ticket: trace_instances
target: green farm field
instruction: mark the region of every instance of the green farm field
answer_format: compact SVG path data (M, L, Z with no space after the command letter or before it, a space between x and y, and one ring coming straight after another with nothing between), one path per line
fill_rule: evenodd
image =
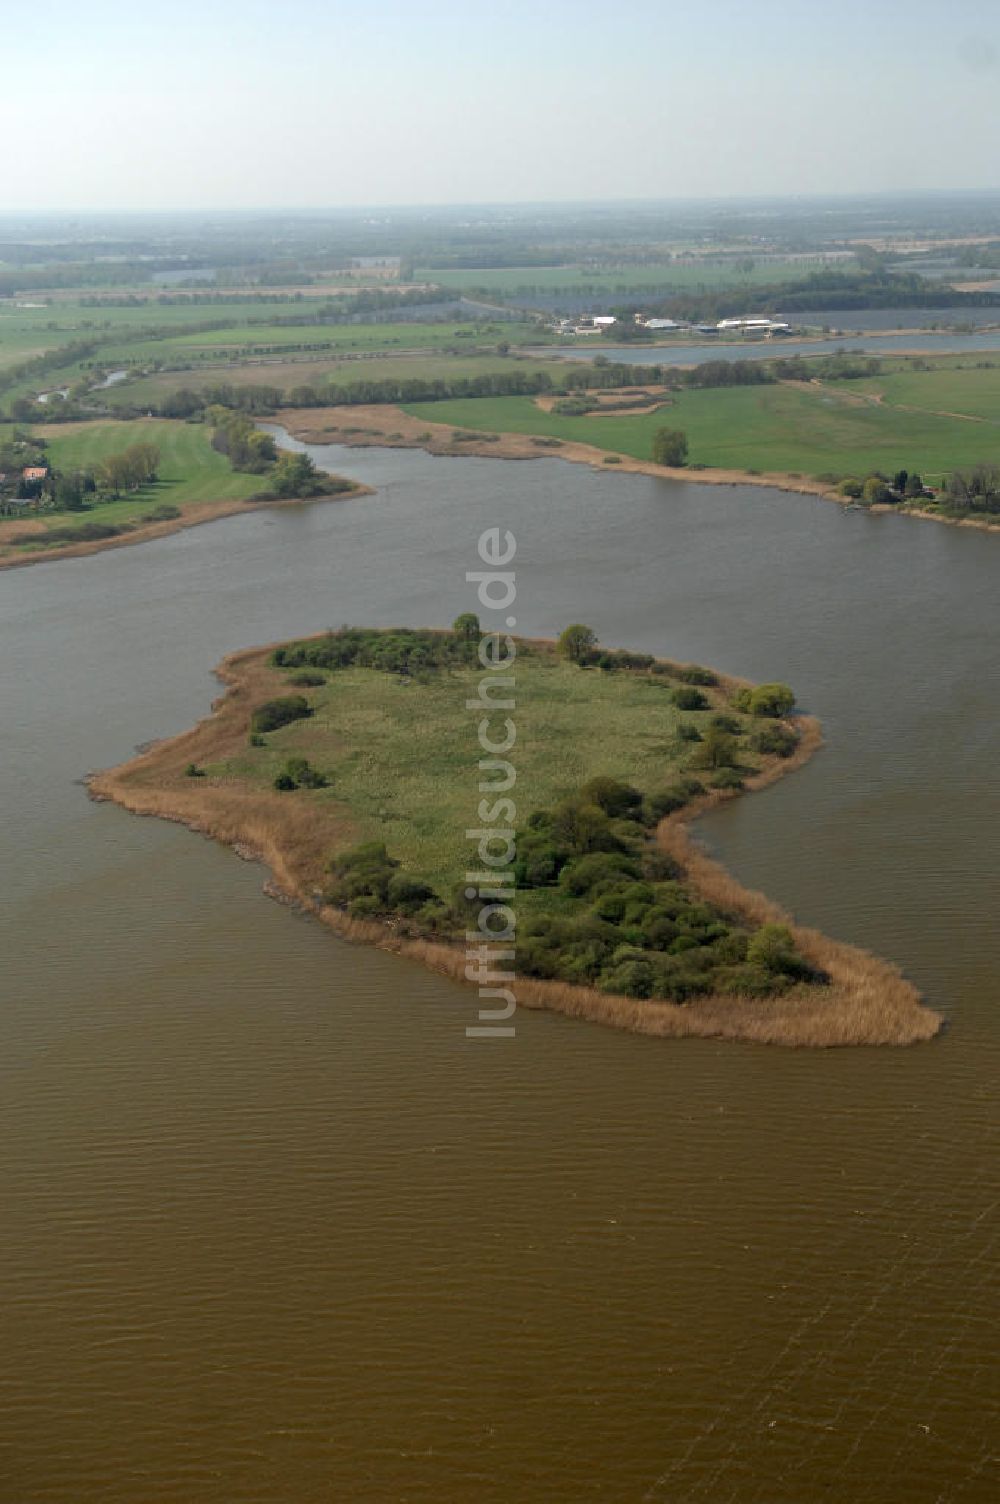
M168 420L145 420L129 422L106 421L33 427L34 435L46 439L46 457L55 470L72 471L96 467L107 457L140 442L151 442L161 450L157 481L116 499L98 500L81 512L46 512L0 521L0 555L26 555L76 540L63 532L49 543L44 535L55 530L71 529L74 535L89 523L122 528L158 520L153 514L165 506L183 511L202 504L243 502L266 488L266 477L233 471L226 457L211 447L209 428ZM22 543L10 541L40 527L44 529ZM7 438L11 431L0 427L0 438Z
M33 432L47 440L47 455L52 465L59 470L84 469L98 465L106 457L140 441L154 443L162 454L158 482L131 498L106 503L93 511L104 520L121 520L114 513L141 515L143 505L170 503L179 506L209 501L248 497L266 486L264 477L233 471L226 457L212 447L208 427L177 421L153 419L130 422L105 421L71 425L36 426Z
M473 348L483 344L539 342L541 337L536 324L511 322L483 324L460 323L408 323L268 325L231 325L210 331L199 330L153 339L141 338L108 346L102 353L102 364L150 359L224 360L242 354L305 346L348 351L371 351L401 349L431 349L459 345Z
M949 413L958 414L990 423L1000 423L1000 365L936 364L928 369L921 369L909 361L899 369L852 384L853 389L877 398L889 406L912 408L937 415Z
M495 351L497 345L545 344L552 337L530 321L422 322L335 324L320 321L304 324L276 323L276 318L301 317L328 304L323 299L266 303L249 300L238 305L145 305L113 308L64 303L34 308L0 306L0 375L39 355L52 353L46 368L6 381L1 392L3 403L91 380L95 371L163 366L175 369L229 368L251 359L281 358L282 352L313 359L408 351ZM82 357L67 347L82 343L92 346ZM57 359L61 348L66 348L65 363Z
M847 384L806 386L778 384L681 392L656 413L568 417L543 412L531 398L518 397L408 404L405 410L419 419L448 423L467 430L544 435L588 444L642 460L651 460L653 434L662 426L684 429L689 439L689 461L709 467L814 475L827 473L867 475L875 470L917 469L928 478L982 460L1000 460L1000 430L963 418L916 412L877 402Z

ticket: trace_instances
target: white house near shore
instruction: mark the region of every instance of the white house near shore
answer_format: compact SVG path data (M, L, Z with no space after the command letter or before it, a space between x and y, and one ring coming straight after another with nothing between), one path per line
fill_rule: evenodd
M719 332L786 333L790 333L791 327L787 322L760 317L724 318L715 325Z

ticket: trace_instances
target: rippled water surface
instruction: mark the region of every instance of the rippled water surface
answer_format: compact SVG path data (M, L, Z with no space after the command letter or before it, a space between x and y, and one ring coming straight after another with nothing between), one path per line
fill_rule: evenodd
M598 474L557 461L436 460L410 452L314 451L379 488L376 497L239 517L142 546L0 575L0 702L4 734L0 1185L3 1291L0 1343L0 1496L6 1504L303 1504L307 1501L708 1501L712 1504L983 1504L998 1496L991 1377L996 1299L996 1110L1000 1006L997 579L1000 537L842 510L808 497ZM826 727L827 747L793 778L713 816L702 832L738 873L833 933L874 947L901 963L951 1023L939 1042L909 1051L790 1052L730 1044L652 1041L527 1012L512 1043L467 1043L475 995L400 959L347 945L261 896L261 871L183 829L88 803L76 779L203 715L215 690L210 669L227 650L344 622L441 624L472 604L463 577L486 524L510 526L519 537L519 629L544 635L583 617L607 640L792 683Z

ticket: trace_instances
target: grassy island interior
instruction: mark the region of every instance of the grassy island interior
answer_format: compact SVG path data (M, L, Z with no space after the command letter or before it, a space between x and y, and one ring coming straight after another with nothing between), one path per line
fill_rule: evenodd
M347 630L275 649L270 662L284 691L254 709L249 737L234 757L188 769L188 774L281 793L287 802L307 801L338 830L330 845L331 867L319 877L324 897L354 918L390 922L410 933L461 941L479 906L465 900L465 872L479 863L466 831L483 824L477 806L506 794L516 802L516 844L518 967L528 975L589 986L628 996L683 1001L704 993L768 995L823 978L797 954L790 934L773 925L755 926L697 896L676 861L655 844L659 820L712 789L735 793L768 762L791 756L797 745L790 692L782 685L753 690L722 682L710 670L666 664L647 655L601 650L578 628L560 652L550 645L519 641L513 673L518 742L510 754L517 786L506 788L509 773L478 770L479 634L474 633ZM353 839L343 843L345 816Z

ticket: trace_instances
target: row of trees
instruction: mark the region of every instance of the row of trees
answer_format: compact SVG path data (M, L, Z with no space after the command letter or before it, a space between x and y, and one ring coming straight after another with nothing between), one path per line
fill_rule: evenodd
M872 473L865 480L849 477L840 482L838 489L843 496L862 501L867 505L882 504L919 499L926 494L923 480L919 473L900 469L891 477L879 472Z
M645 311L691 321L755 313L768 314L780 311L784 313L822 309L845 311L868 308L901 307L925 308L1000 305L1000 297L993 293L961 293L938 281L932 281L913 273L892 273L875 263L868 269L852 272L825 270L754 289L735 285L710 291L701 289L668 297L654 307L645 304ZM638 306L630 304L627 308L611 310L628 319Z
M265 472L277 460L277 449L272 436L256 428L250 417L242 412L235 412L223 407L212 407L207 410L206 418L214 427L212 445L217 451L226 455L235 470L258 474Z
M768 384L778 379L772 362L712 360L690 370L651 365L622 364L599 357L593 362L561 373L558 383L549 372L527 370L516 367L480 375L428 380L420 377L369 379L330 385L301 384L286 390L267 384L238 386L225 382L197 388L181 387L163 397L156 410L164 418L190 418L217 407L263 416L283 406L302 408L337 406L396 404L459 399L548 394L561 391L571 394L591 390L610 390L666 384L672 388L708 388Z

